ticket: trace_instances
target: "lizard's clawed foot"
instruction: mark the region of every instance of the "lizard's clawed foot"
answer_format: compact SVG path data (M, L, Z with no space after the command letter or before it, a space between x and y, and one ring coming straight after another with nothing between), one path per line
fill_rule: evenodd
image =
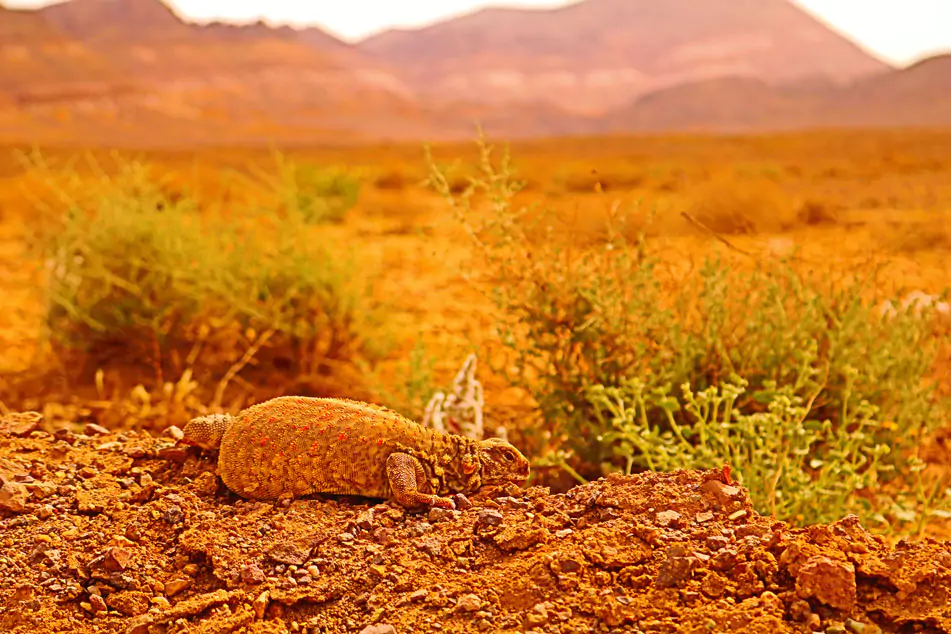
M435 507L448 509L455 510L456 508L454 501L452 499L443 497L433 496L430 502L430 507Z

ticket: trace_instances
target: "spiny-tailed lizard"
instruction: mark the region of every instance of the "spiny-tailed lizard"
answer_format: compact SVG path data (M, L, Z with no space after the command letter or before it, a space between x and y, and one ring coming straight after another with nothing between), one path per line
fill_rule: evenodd
M454 508L453 501L444 495L455 493L471 494L486 485L521 484L529 478L529 461L509 442L494 438L479 441L426 428L382 406L345 399L284 396L249 407L235 416L219 414L195 418L185 425L182 443L218 451L218 473L227 487L243 497L260 500L293 498L315 493L352 495L387 499L392 498L405 507L425 505Z

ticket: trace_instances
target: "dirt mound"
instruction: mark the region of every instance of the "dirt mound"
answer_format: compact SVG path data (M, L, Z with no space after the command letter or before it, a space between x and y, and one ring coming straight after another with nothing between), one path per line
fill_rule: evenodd
M411 514L396 506L348 498L298 499L286 505L247 502L228 492L214 475L214 462L194 448L175 446L175 430L158 439L133 430L116 434L90 424L81 435L64 429L48 434L28 418L0 427L0 629L7 632L375 632L786 632L951 631L951 545L931 540L889 548L850 517L831 525L797 530L754 513L744 489L726 483L723 471L615 476L553 495L539 487L480 492L459 510L438 509Z

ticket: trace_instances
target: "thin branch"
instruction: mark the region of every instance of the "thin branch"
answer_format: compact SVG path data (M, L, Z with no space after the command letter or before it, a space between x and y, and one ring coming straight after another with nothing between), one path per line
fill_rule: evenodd
M222 378L217 387L211 408L213 411L219 408L224 395L224 392L228 384L243 367L247 365L262 346L266 343L269 338L275 334L275 330L271 329L264 332L248 349L239 361L231 366Z
M729 241L717 232L709 228L687 212L682 211L681 216L705 232L718 240L732 250L750 257L756 258L759 257L736 246Z

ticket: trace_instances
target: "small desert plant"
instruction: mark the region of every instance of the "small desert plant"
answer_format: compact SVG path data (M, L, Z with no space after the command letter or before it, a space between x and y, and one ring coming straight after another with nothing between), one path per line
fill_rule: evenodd
M606 432L600 440L613 443L616 453L625 460L625 472L640 468L662 471L711 468L727 463L740 483L747 487L756 510L798 524L829 523L851 512L878 529L899 534L918 533L926 520L946 516L951 508L951 490L945 489L939 480L932 480L924 488L919 461L915 456L897 461L884 460L896 447L895 441L906 433L919 438L925 425L899 430L895 423L881 419L877 408L857 398L848 385L843 396L843 410L838 423L816 417L814 402L796 395L792 386L778 387L769 381L752 397L766 407L761 411L746 413L740 404L749 382L736 377L696 393L687 385L682 386L680 399L671 396L665 388L651 390L638 378L627 379L619 387L592 386L587 393ZM903 490L918 493L909 497L882 486L900 480ZM651 423L652 413L659 410L665 415L665 425Z
M253 170L257 177L278 200L284 212L290 216L297 216L306 224L340 223L358 201L362 183L356 176L341 168L332 166L325 167L295 161L276 150L273 155L275 169L271 171Z

